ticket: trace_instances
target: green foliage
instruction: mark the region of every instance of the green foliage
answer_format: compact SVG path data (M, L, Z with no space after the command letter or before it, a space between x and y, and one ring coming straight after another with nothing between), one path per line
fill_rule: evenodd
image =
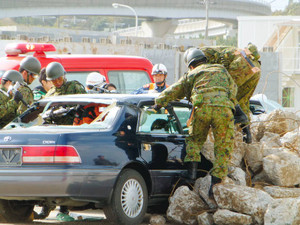
M229 37L224 38L220 36L216 37L216 45L226 46L230 46L237 47L237 36L232 37L228 36Z
M102 31L106 29L112 29L116 26L118 28L126 28L131 26L135 26L135 18L127 18L100 16L43 16L37 17L17 17L12 20L17 24L37 26L56 27L66 28L78 30L85 30Z
M287 15L294 16L299 16L300 14L300 3L292 3L290 2L289 4L283 11L279 10L272 13L273 16L283 16Z

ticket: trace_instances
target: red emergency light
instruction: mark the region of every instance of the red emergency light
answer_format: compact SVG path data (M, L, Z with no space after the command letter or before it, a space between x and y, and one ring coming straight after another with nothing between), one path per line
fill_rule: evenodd
M7 56L16 56L20 54L25 54L30 52L34 52L34 56L37 57L41 57L45 56L45 53L44 52L56 51L56 49L54 45L53 44L45 43L11 43L6 45L5 50Z

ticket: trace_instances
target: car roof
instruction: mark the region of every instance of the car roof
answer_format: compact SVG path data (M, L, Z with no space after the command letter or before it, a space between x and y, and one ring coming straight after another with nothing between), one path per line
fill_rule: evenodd
M43 103L52 102L65 102L63 103L70 102L70 103L83 102L107 103L116 102L114 101L121 102L126 102L134 104L138 104L141 101L153 101L156 96L157 98L158 94L141 94L137 95L129 94L75 94L73 95L66 95L56 96L45 98L39 101L39 102Z
M48 103L49 102L62 102L66 104L69 103L82 103L86 102L97 103L110 104L113 102L127 103L136 105L140 103L142 101L149 101L153 102L155 98L160 94L158 93L152 93L150 94L137 94L139 95L131 94L81 94L67 95L55 96L42 99L39 102L44 105ZM186 100L181 100L182 103L188 103L188 101Z

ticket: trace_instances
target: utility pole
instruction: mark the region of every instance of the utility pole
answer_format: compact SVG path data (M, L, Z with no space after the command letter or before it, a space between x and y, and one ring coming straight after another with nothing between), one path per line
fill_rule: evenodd
M204 2L206 10L206 19L205 34L205 40L209 39L208 38L208 22L209 24L208 19L209 15L208 14L208 8L209 0L204 0Z

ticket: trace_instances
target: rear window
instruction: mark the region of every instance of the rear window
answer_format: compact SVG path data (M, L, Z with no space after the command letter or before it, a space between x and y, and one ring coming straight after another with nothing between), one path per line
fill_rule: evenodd
M114 84L117 88L118 93L130 93L135 90L150 82L151 82L149 77L147 73L144 71L123 71L117 70L119 71L109 71L107 75L108 75L109 82Z

